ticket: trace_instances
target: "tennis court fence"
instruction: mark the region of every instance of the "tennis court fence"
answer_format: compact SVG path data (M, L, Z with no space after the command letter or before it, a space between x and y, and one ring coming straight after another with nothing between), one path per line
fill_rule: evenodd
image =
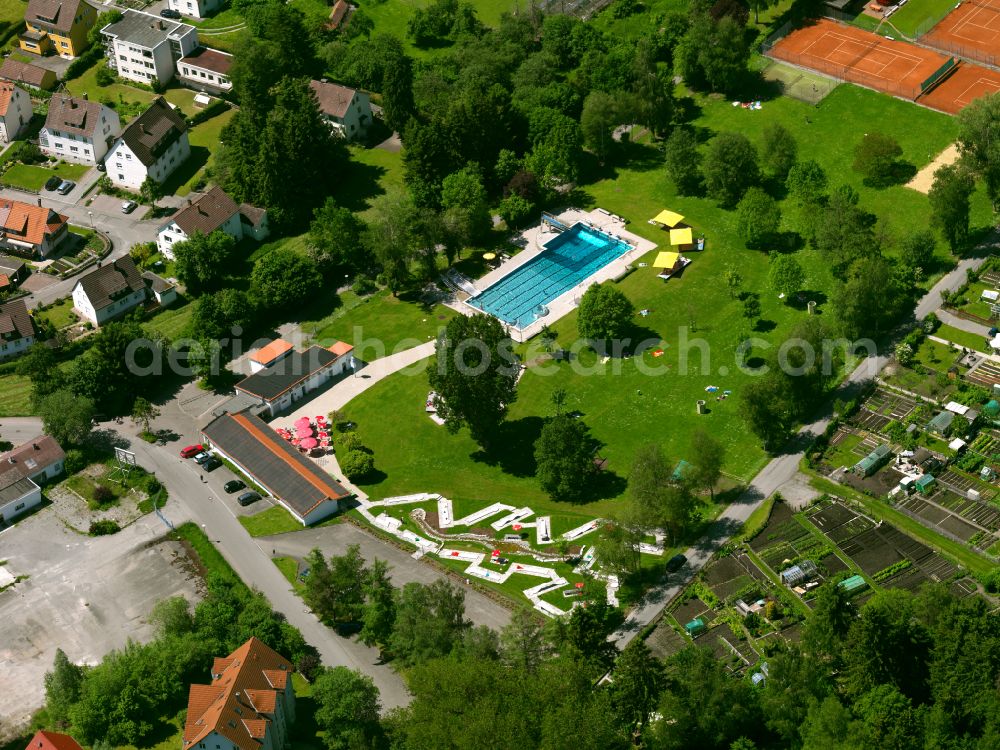
M1000 57L978 47L971 47L946 39L935 38L931 41L921 40L921 46L947 52L953 55L967 60L984 64L996 68L1000 68Z
M771 50L768 55L774 59L819 72L842 81L846 81L898 97L914 100L921 94L920 83L903 83L867 74L852 66L842 65L811 55L805 55L778 47Z
M762 54L766 54L772 49L775 44L790 33L794 26L793 21L788 21L783 24L774 31L761 43L760 50Z

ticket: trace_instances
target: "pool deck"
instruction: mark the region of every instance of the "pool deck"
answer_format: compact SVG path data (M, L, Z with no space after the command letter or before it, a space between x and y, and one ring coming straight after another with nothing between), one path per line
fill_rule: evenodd
M556 215L557 219L568 226L581 222L630 243L633 248L583 280L571 289L547 303L548 314L521 329L505 323L511 338L520 343L526 341L539 333L545 325L550 325L577 307L583 294L591 285L623 277L635 261L656 248L657 244L628 231L621 219L600 209L589 211L571 208ZM545 250L544 244L559 234L542 224L528 229L521 234L525 249L473 283L480 293L534 258ZM483 312L463 301L450 305L463 313L469 315Z

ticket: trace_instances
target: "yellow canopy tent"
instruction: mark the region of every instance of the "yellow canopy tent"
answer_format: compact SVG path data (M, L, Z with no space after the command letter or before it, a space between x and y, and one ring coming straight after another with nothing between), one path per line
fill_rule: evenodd
M652 264L654 268L660 268L665 269L674 267L678 261L680 253L664 251L659 253L657 257Z
M651 221L669 227L673 227L683 220L683 216L675 212L668 210L663 210Z
M670 230L670 245L684 245L693 243L692 230L689 226L684 228Z

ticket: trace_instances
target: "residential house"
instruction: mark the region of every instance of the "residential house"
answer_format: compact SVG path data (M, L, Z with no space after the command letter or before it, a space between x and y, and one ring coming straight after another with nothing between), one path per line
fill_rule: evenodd
M160 227L157 237L158 251L170 260L174 257L172 248L174 244L187 240L197 233L206 235L219 230L232 237L238 242L248 235L259 240L259 233L249 232L245 234L244 229L252 220L244 215L244 207L239 205L217 185L196 199L192 199L165 224ZM263 220L266 224L266 211Z
M146 285L149 292L149 297L157 303L161 307L167 307L177 300L177 288L175 284L151 272L147 271L142 273L142 277Z
M190 156L190 147L186 123L162 97L158 97L148 108L125 128L105 159L107 174L115 186L138 190L147 177L161 184Z
M57 82L57 77L54 71L31 64L12 59L7 57L0 66L0 79L20 84L32 88L48 90L54 87Z
M73 97L59 93L51 97L44 127L39 131L39 147L44 154L66 160L91 165L101 162L121 130L120 118L114 109L98 102Z
M65 453L59 444L52 436L41 435L9 451L0 455L0 473L18 469L21 475L41 484L62 474L64 469Z
M32 116L31 98L25 90L9 82L1 82L0 87L0 138L5 144L15 140L29 122Z
M215 658L211 672L212 681L209 685L191 684L182 744L185 750L281 750L288 744L289 730L295 719L295 696L291 678L294 670L290 661L271 649L253 636L226 658Z
M131 258L126 255L83 276L74 286L72 294L75 309L81 317L98 326L127 313L145 302L148 295L147 286Z
M342 26L346 26L346 21L350 19L348 17L353 8L346 0L336 0L330 12L325 28L330 31L334 31Z
M104 27L101 32L105 42L109 67L116 70L121 77L149 85L158 82L165 85L174 77L177 61L189 54L198 47L197 29L191 25L165 19L159 16L133 10L126 10L120 20Z
M269 224L266 209L244 203L239 206L243 237L248 237L260 243L269 236Z
M202 47L198 47L192 52L179 60L177 66L179 81L184 85L190 88L215 94L225 93L232 89L232 84L229 73L233 60L232 55L221 51Z
M89 33L97 20L97 9L83 0L29 0L24 17L26 29L20 36L20 47L24 51L42 55L52 52L62 57L72 59L83 53L89 42Z
M324 80L311 80L310 86L317 98L320 110L324 118L333 129L350 142L363 136L372 121L372 111L368 94L342 85L330 83Z
M350 498L352 494L314 461L306 457L281 437L260 418L246 411L227 413L220 415L202 429L203 440L216 452L235 466L291 513L300 523L307 526L322 520L338 511L340 501Z
M16 299L0 306L0 360L7 359L24 353L35 342L35 331L34 324L23 299Z
M49 731L43 731L39 730L32 738L25 750L82 750L81 746L70 736L65 734Z
M168 0L168 7L179 12L183 15L200 19L205 18L219 9L223 4L224 0Z
M9 292L16 288L28 277L29 273L27 264L19 259L11 256L0 254L0 292Z
M41 488L33 480L22 476L16 469L0 472L0 527L10 522L18 516L27 512L41 503Z
M273 416L284 410L346 369L350 358L318 346L313 346L302 352L291 352L236 384L236 392L255 400Z
M259 372L273 365L293 351L293 345L282 339L276 339L265 345L249 356L249 360L251 373Z
M0 250L23 257L44 260L58 250L68 235L68 218L51 209L41 206L41 198L37 199L37 205L30 204L10 199L0 198Z

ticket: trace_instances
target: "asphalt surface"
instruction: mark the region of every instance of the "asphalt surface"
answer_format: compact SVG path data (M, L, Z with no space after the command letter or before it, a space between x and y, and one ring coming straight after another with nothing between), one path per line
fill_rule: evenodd
M740 498L726 509L712 525L706 535L695 545L683 553L687 559L686 565L662 584L650 590L640 603L628 616L622 626L609 637L619 648L623 648L648 625L656 620L670 601L689 583L694 576L733 535L764 500L787 483L794 481L806 448L830 423L832 415L827 415L801 428L787 453L775 457L756 475ZM941 304L941 291L954 291L967 281L967 270L979 268L986 260L985 256L963 259L954 269L939 280L915 307L914 318L920 320L937 311ZM890 360L885 354L866 358L844 381L830 400L847 397L862 384L874 378ZM997 246L995 237L984 249L990 251Z
M5 417L0 422L0 440L10 441L16 446L43 434L42 420L37 417Z

